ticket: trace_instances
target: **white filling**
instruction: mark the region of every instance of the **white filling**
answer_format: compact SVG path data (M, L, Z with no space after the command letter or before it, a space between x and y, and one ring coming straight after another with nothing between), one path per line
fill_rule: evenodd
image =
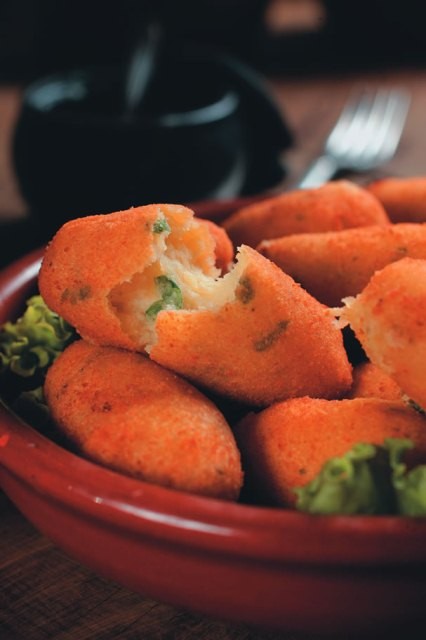
M117 285L111 292L109 297L111 305L119 319L123 330L142 347L156 342L155 325L155 317L150 318L145 312L162 297L156 281L157 276L165 276L176 284L182 295L183 309L187 311L200 310L217 310L235 299L235 290L245 268L244 251L239 254L237 262L230 272L221 277L220 272L214 265L214 256L209 259L199 259L204 250L202 243L193 243L191 248L185 244L185 232L190 231L199 223L191 222L187 229L180 229L174 234L175 229L159 234L154 234L154 260L141 272L136 272L129 281Z
M352 296L341 299L344 305L343 307L336 307L330 308L330 312L335 319L334 324L338 329L342 329L350 324L350 311L355 301L355 297Z

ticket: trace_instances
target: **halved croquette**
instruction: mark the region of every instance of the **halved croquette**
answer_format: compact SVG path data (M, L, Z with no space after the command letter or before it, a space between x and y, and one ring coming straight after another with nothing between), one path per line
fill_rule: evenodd
M329 310L317 301L271 262L249 247L242 246L239 251L237 264L227 277L220 290L222 298L214 308L199 307L197 311L164 311L158 314L155 326L156 340L149 348L150 357L193 381L220 394L254 405L266 405L281 399L303 395L331 398L341 397L352 383L351 369L344 347L340 330L335 327Z
M345 301L347 306L340 311L341 321L349 323L370 360L395 380L405 394L422 407L426 409L426 322L425 318L426 300L426 260L404 258L377 271L360 294Z
M215 265L215 241L206 225L194 220L193 212L182 206L165 204L136 207L125 211L75 219L62 226L47 247L39 275L39 290L47 305L73 325L83 338L100 343L141 350L152 339L152 324L159 307L173 307L188 306L197 295L197 284L207 278L209 282L221 274ZM142 288L144 292L143 306L137 295Z

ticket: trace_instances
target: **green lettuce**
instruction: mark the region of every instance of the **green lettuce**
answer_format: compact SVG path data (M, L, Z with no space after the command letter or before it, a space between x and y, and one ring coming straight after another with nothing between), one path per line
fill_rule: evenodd
M381 447L367 443L358 443L342 456L332 458L325 463L317 476L305 486L296 488L296 506L298 510L314 514L334 515L375 514L395 514L415 516L426 516L426 465L419 465L409 470L403 459L406 452L414 446L409 439L386 439Z
M21 317L15 322L6 322L0 328L0 375L9 372L23 378L36 378L38 374L44 374L55 359L76 337L76 331L58 315L49 309L40 295L36 295L27 300L27 308Z
M403 457L406 452L414 447L412 441L401 439L389 439L387 442L390 458L390 462L393 472L393 483L396 495L397 505L397 512L402 515L417 516L422 516L426 515L426 464L416 466L409 470L403 460Z

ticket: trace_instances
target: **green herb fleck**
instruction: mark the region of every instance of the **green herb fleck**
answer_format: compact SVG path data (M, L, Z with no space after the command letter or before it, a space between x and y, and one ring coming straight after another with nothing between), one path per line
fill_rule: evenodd
M147 309L145 313L148 318L152 320L155 319L158 313L163 310L174 310L183 308L183 303L182 292L176 283L170 278L167 276L164 275L156 277L155 282L162 298L156 301Z
M153 227L153 232L159 234L163 232L170 232L171 230L169 225L166 219L164 218L159 218L154 222Z
M236 290L236 298L244 304L248 303L254 298L255 292L251 280L248 276L242 276L239 281Z
M407 405L422 415L426 415L426 411L416 402L413 400L409 398L406 400Z
M397 255L407 255L408 251L408 248L405 246L398 246L400 247L396 247L396 251Z
M268 334L259 340L254 342L254 350L260 352L265 351L271 347L278 339L283 332L287 329L290 320L284 320L278 322L275 328Z
M85 285L74 290L71 290L67 288L63 291L61 297L61 301L64 302L68 301L72 304L76 304L90 297L92 293L91 287L89 285Z

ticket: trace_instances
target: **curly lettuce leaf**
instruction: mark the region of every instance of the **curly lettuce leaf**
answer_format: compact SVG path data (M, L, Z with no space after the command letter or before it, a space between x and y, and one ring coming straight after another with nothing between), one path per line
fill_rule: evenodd
M394 508L394 498L391 481L391 471L385 450L368 443L358 443L343 456L332 458L326 462L319 474L309 483L305 486L296 488L297 501L296 506L299 510L315 514L374 514L387 513Z
M359 443L341 457L334 457L326 462L317 476L306 485L295 489L297 497L296 509L310 513L330 515L371 514L405 515L410 516L426 516L426 463L410 469L404 461L405 454L415 446L411 440L398 438L389 438L380 446L364 443Z
M390 463L393 474L393 485L396 493L397 511L400 515L417 516L426 516L426 464L419 465L409 470L403 460L404 454L414 446L411 440L397 439L388 439L385 444L389 451Z
M49 309L40 295L36 295L27 300L27 307L23 315L14 323L9 321L0 327L0 374L9 371L19 377L30 378L39 373L44 373L56 358L76 337L75 330L58 315Z

